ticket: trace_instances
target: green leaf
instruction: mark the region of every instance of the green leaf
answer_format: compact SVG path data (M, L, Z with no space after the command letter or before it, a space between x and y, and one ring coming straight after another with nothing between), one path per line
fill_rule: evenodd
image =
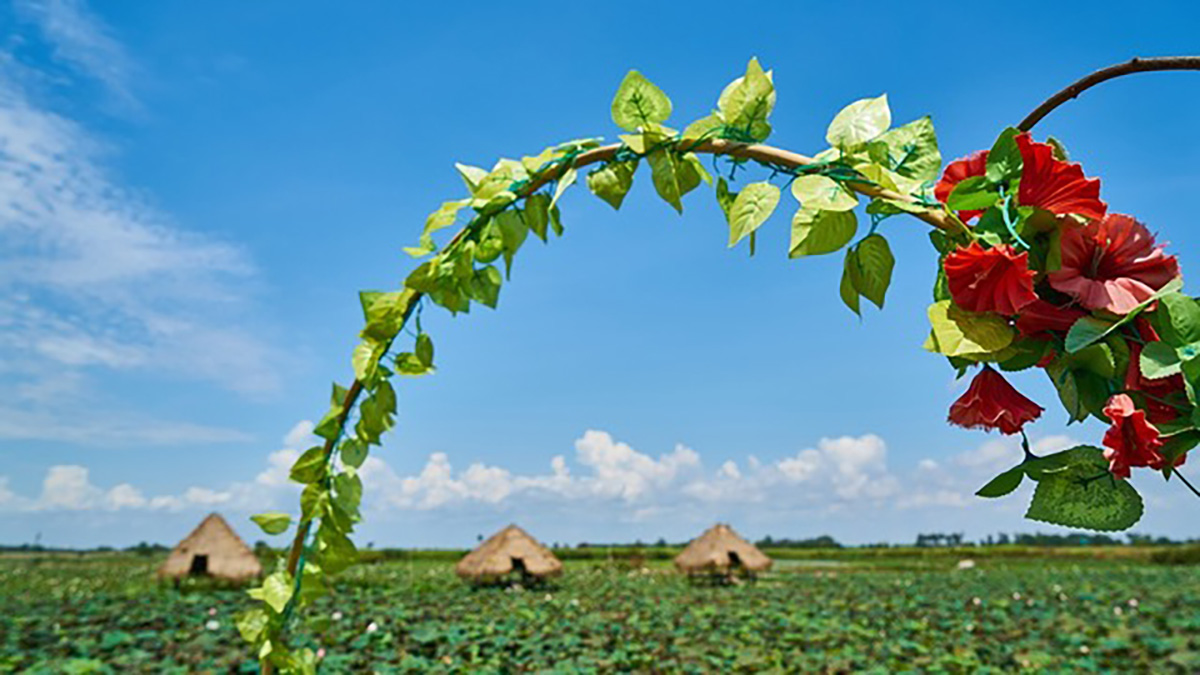
M327 440L337 438L341 431L341 415L343 411L341 402L332 405L327 412L315 426L312 433L317 436Z
M1054 157L1062 161L1069 161L1069 154L1064 144L1060 140L1052 136L1048 136L1045 142L1052 147Z
M1011 344L1015 335L1013 330L1002 317L992 314L977 314L968 312L947 300L932 304L928 309L928 316L933 330L932 351L949 356L966 356L990 353L1000 351Z
M839 293L842 300L855 314L861 316L859 294L854 285L852 270L856 265L853 259L855 255L855 249L848 249L844 261L843 272L839 289Z
M432 340L429 335L425 333L421 333L416 337L415 355L427 366L432 366L434 358L434 346Z
M619 209L632 185L634 175L638 164L637 160L631 161L609 162L590 172L587 177L587 184L590 190L598 197L602 199L615 209Z
M525 201L525 207L522 212L527 228L544 242L547 241L547 235L550 216L551 200L547 195L539 192L528 197ZM474 271L473 266L470 271L473 277Z
M855 264L852 268L852 279L855 287L860 294L881 309L883 309L885 296L890 283L895 261L887 240L879 234L872 234L856 245Z
M744 238L757 230L770 216L777 206L781 196L781 190L767 181L747 184L736 196L729 212L730 229L729 246L734 246Z
M828 128L826 136L827 141L832 147L850 148L871 140L883 133L890 126L891 117L886 94L876 98L861 99L847 106L836 115Z
M262 608L254 608L240 613L235 617L235 625L239 633L246 642L252 643L257 643L267 627L269 620L267 613Z
M791 227L790 258L831 253L840 249L850 242L857 230L857 219L854 211L813 211L803 207L794 214Z
M291 577L285 570L280 570L264 578L262 589L262 600L278 614L283 612L292 596L294 588Z
M493 308L497 307L499 294L502 283L502 277L498 269L490 265L476 270L466 285L466 290L471 298L489 307Z
M680 158L677 164L677 175L680 194L682 196L687 194L699 186L701 182L711 183L712 179L699 160L693 153L688 153Z
M771 127L768 120L776 101L776 96L771 73L764 71L756 58L752 58L747 65L746 74L730 83L722 92L718 101L718 109L726 127L739 130L754 141L763 141L770 135Z
M362 340L355 348L352 354L352 366L356 379L363 381L372 379L376 371L379 359L382 355L384 350L384 344L371 340Z
M931 119L927 116L883 133L875 140L869 143L868 151L873 160L899 175L919 181L935 181L939 178L942 158L938 146L936 134Z
M285 531L290 527L291 521L291 515L280 512L266 512L261 514L254 515L250 518L268 535L277 535Z
M322 569L331 574L336 574L353 564L358 558L358 553L353 543L345 534L323 524L317 535L318 548Z
M1143 512L1142 498L1129 483L1107 474L1107 464L1100 449L1086 446L1080 446L1067 451L1069 463L1063 470L1043 475L1036 489L1026 517L1031 519L1063 526L1105 531L1116 531L1128 529L1138 522Z
M559 200L568 188L576 182L578 173L576 168L572 166L568 168L556 179L554 193L549 205L551 209L556 206Z
M1200 341L1200 307L1194 299L1181 293L1176 292L1163 295L1160 299L1160 311L1165 312L1170 328L1165 337L1180 346Z
M672 113L672 104L666 94L637 71L631 70L621 83L613 100L611 109L613 121L620 127L629 131L634 131L641 127L664 122Z
M339 451L341 460L343 464L357 469L362 466L369 453L369 445L353 438L345 439L341 444Z
M1179 354L1176 349L1164 342L1157 341L1147 343L1141 352L1139 366L1143 375L1150 379L1161 379L1180 373L1182 362Z
M529 229L518 210L507 210L497 215L494 220L499 230L503 247L503 254L505 262L505 276L510 278L512 262L515 256L527 238Z
M404 248L405 252L414 257L421 257L434 251L436 247L432 237L433 233L450 226L455 222L458 212L470 203L470 198L444 202L440 207L428 216L425 222L423 230L417 247Z
M1069 417L1069 422L1081 421L1087 418L1088 412L1081 395L1075 372L1064 366L1061 359L1048 365L1045 370L1047 375L1056 388L1061 402Z
M716 197L718 204L724 215L727 223L731 222L730 217L730 213L732 206L736 199L738 193L729 191L727 181L723 177L718 179L716 187Z
M1023 158L1014 139L1020 132L1017 128L1009 127L1002 131L989 153L986 164L986 180L993 184L1006 183L1021 176L1023 165Z
M314 446L305 451L296 461L291 468L289 476L292 481L303 484L316 483L325 477L327 469L327 459L322 446Z
M681 137L684 142L695 141L704 138L710 138L716 136L713 132L722 128L725 124L724 120L717 114L711 114L689 124L684 130Z
M661 149L647 155L646 158L652 170L652 181L659 196L674 208L678 213L682 213L683 209L681 199L683 192L680 187L678 161L675 154L665 149Z
M984 176L973 176L958 183L947 198L946 207L953 211L987 209L996 204L1000 197Z
M1077 320L1068 331L1065 341L1065 347L1068 353L1073 353L1081 350L1101 339L1114 329L1117 325L1112 322L1090 316L1085 316Z
M807 210L836 211L848 211L854 209L858 204L859 200L855 193L837 181L822 175L807 175L794 178L791 188L793 196L800 202L801 207Z
M997 498L1013 492L1021 483L1025 474L1024 466L1018 465L996 476L976 492L977 496L988 498Z
M469 191L473 196L478 190L480 185L488 175L487 171L479 167L456 163L455 167Z

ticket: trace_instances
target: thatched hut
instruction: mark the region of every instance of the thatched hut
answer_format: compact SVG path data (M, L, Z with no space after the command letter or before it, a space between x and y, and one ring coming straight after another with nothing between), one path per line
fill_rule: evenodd
M700 575L730 579L739 574L753 578L756 574L768 570L773 562L755 546L741 537L728 524L717 524L692 541L674 560L677 569L690 575Z
M515 525L509 525L482 543L458 562L454 571L462 578L475 583L500 583L517 574L523 583L541 580L560 573L563 565L552 552L523 530Z
M211 513L194 530L173 549L165 562L158 571L159 578L209 577L232 581L244 581L260 576L262 572L262 566L253 552L219 514Z

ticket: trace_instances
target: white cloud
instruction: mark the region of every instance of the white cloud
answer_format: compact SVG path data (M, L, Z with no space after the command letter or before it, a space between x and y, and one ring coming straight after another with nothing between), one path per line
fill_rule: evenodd
M768 504L772 513L817 517L924 508L1013 510L1023 503L981 500L972 493L991 476L1021 460L1020 444L1013 438L992 439L975 448L938 460L926 458L901 471L889 466L887 443L875 434L819 439L815 445L767 463L749 455L741 462L730 459L713 463L708 469L697 451L681 445L655 458L599 430L588 430L576 441L573 461L562 455L553 456L546 472L522 473L476 461L458 469L446 453L433 452L418 472L402 475L377 454L368 458L360 470L365 488L364 508L372 512L462 510L480 511L576 508L612 514L613 518L628 522L672 521L690 513L727 514ZM127 482L108 489L92 484L85 466L51 466L39 495L29 498L14 494L0 475L0 509L7 511L92 510L205 511L217 509L239 513L268 509L294 510L299 487L287 479L289 468L302 451L315 441L312 422L301 421L283 436L283 447L265 455L265 468L251 479L220 486L191 486L177 494L148 496ZM1040 455L1075 444L1069 437L1055 435L1033 443Z
M132 102L128 86L138 69L109 29L78 0L22 0L16 4L26 27L36 26L46 47L66 72L52 72L54 66L27 67L15 51L35 39L31 34L0 47L0 387L15 393L0 406L0 439L55 440L79 443L227 442L246 439L233 431L135 417L96 384L109 372L133 371L208 383L252 397L276 392L280 384L280 359L260 335L247 294L255 285L256 270L241 247L183 228L148 196L126 186L107 161L115 149L85 126L44 103L62 97L42 95L47 85L70 90L78 109L84 109L77 74L101 83L112 96Z
M100 82L121 105L136 108L136 100L130 89L130 80L137 69L120 42L113 37L112 31L79 0L17 0L15 6L24 18L35 23L51 46L57 59L71 65L83 74Z

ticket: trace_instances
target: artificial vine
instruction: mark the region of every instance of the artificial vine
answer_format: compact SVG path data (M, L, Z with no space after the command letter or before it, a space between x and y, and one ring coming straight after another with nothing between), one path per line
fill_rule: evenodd
M558 203L585 167L588 190L617 210L644 161L657 194L681 214L683 197L707 183L730 224L729 247L746 244L753 255L757 231L779 206L785 186L797 201L788 253L791 258L845 252L839 295L852 312L862 314L862 300L883 308L895 260L879 224L894 215L910 214L932 226L931 240L940 255L926 348L947 358L960 375L979 367L967 393L950 408L951 423L1017 434L1043 410L1014 390L998 372L1040 367L1051 377L1072 420L1093 416L1112 424L1102 450L1085 446L1038 458L1025 446L1026 460L985 485L978 494L992 498L1011 492L1026 477L1039 482L1027 517L1060 524L1098 529L1127 529L1142 515L1141 499L1125 479L1133 465L1160 469L1167 478L1200 439L1196 389L1200 384L1200 305L1180 292L1178 268L1135 219L1108 213L1095 179L1087 179L1056 141L1040 144L1018 129L1007 129L989 150L952 163L942 172L936 134L928 116L893 129L886 96L856 101L837 114L826 132L830 148L812 158L765 145L776 98L772 75L752 59L744 73L721 91L715 110L678 131L665 125L674 109L665 93L635 70L625 76L612 103L612 119L625 133L608 146L593 138L566 142L518 160L502 159L490 170L456 164L469 195L443 204L428 217L418 243L405 251L422 262L396 291L360 293L365 325L351 359L355 380L348 386L333 384L329 409L313 430L324 442L305 451L291 469L291 479L304 486L289 554L251 595L262 603L239 616L238 629L256 650L264 671L315 673L318 658L310 648L290 649L285 632L294 615L328 590L329 578L353 563L358 555L350 536L359 518L362 484L357 471L396 419L395 376L422 376L434 370L434 342L421 326L420 313L429 302L458 315L476 304L494 308L515 256L532 234L544 242L563 233ZM275 512L253 517L267 534L282 534L294 524L291 515ZM756 167L768 176L733 190L739 171ZM439 247L436 235L459 221L462 213L470 214L461 230ZM698 156L704 153L725 159L715 180ZM863 235L855 209L864 202L869 225Z

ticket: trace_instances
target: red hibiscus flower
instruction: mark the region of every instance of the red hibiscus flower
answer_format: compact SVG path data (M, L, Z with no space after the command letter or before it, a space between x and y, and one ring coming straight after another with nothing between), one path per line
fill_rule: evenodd
M1028 268L1028 253L1016 254L1010 246L1002 245L987 249L982 248L976 241L967 247L958 249L947 256L944 263L949 289L954 302L964 309L974 312L995 312L1006 315L1015 315L1024 307L1037 300L1033 287L1034 272Z
M1147 419L1154 424L1159 424L1173 420L1179 415L1179 410L1168 402L1173 395L1181 394L1184 390L1184 382L1181 374L1175 374L1165 378L1151 379L1144 376L1140 368L1140 355L1144 346L1135 341L1129 341L1130 360L1125 379L1125 389L1145 394L1144 407ZM1147 343L1159 341L1159 336L1150 324L1140 315L1135 321L1135 325L1141 338Z
M948 419L953 424L967 428L997 429L1004 434L1014 434L1019 432L1025 424L1038 418L1043 411L1041 407L1021 394L1006 381L1003 376L986 364L973 380L967 391L951 406Z
M966 157L951 162L945 169L941 178L934 187L934 194L936 199L944 204L957 184L970 177L985 175L988 150L981 150ZM965 222L972 220L982 214L984 210L968 210L958 212L959 217Z
M1117 394L1110 398L1103 412L1113 423L1103 438L1104 456L1110 463L1110 473L1120 478L1130 478L1130 467L1147 467L1160 470L1167 462L1159 451L1163 444L1158 429L1148 422L1144 411L1136 408L1131 398L1125 394ZM1179 465L1183 463L1185 456L1181 455L1174 464Z
M1025 306L1021 309L1015 323L1018 330L1022 336L1028 337L1051 332L1066 332L1080 318L1087 315L1087 312L1072 306L1060 307L1039 298Z
M1100 184L1099 179L1086 179L1080 164L1055 159L1051 145L1032 141L1030 134L1026 132L1016 136L1015 140L1023 160L1023 166L1018 195L1020 205L1040 207L1057 215L1076 214L1089 219L1098 219L1104 217L1108 206L1099 199Z
M1062 235L1062 264L1060 269L1047 275L1052 287L1075 298L1085 307L1092 310L1103 310L1123 315L1152 297L1154 293L1180 274L1177 258L1165 254L1162 247L1156 247L1154 238L1143 224L1126 215L1111 214L1101 220L1078 227L1067 228Z

